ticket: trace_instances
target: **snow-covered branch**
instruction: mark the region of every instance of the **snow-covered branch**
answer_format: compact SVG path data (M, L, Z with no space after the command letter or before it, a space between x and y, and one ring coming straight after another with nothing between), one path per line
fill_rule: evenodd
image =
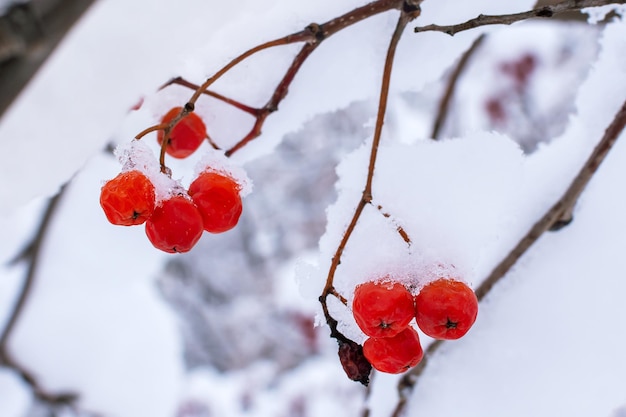
M563 222L564 216L570 216L578 199L600 165L604 160L626 126L626 101L624 103L612 121L605 131L603 136L575 178L559 200L539 219L519 242L510 252L494 269L475 291L478 299L482 300L539 238L546 232L552 229L556 223L560 222L564 225L570 221ZM429 358L445 344L444 340L437 340L430 344L425 353L424 358L420 364L405 374L398 384L398 388L400 400L392 417L399 417L403 414L408 395L415 386L427 366Z

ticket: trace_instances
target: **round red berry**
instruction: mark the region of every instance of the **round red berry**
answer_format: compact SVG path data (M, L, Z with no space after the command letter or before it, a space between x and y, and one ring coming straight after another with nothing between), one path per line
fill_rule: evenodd
M378 338L372 337L367 339L363 345L363 353L367 359L375 369L382 372L395 374L403 372L417 365L423 359L423 350L420 343L418 334L412 327L408 327L394 336L390 337Z
M184 158L190 155L198 149L207 136L205 124L197 114L193 112L182 118L171 130L166 148L166 152L170 155L176 158ZM162 118L161 123L169 123L181 113L182 107L173 108ZM162 144L164 136L164 131L159 130L157 134L158 143Z
M240 189L238 183L228 176L217 172L207 171L199 175L190 185L189 190L189 194L201 213L205 230L212 233L221 233L229 230L235 227L239 219L242 212L242 202L239 191Z
M105 183L101 190L100 199L100 204L107 218L112 224L128 226L142 224L152 215L155 207L155 190L153 185L149 179L142 173L136 170L131 170L119 174L113 179Z
M155 209L153 214L146 223L146 233L149 240L155 247L168 253L187 252L195 245L203 233L202 218L197 208L190 199L182 195L177 195L161 202Z
M377 282L371 281L356 286L352 307L353 314L357 324L366 335L373 337L391 337L404 330L415 315L414 302L413 297L404 285L397 282Z
M416 322L420 329L427 335L437 339L457 339L465 335L474 323L478 312L478 301L473 290L463 282L442 277L424 286L415 298L416 312Z

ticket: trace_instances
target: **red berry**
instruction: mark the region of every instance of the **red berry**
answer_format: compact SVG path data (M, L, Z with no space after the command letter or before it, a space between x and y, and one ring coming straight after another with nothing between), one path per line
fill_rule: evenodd
M356 286L352 307L353 314L357 324L366 335L373 337L391 337L404 330L415 315L413 295L401 283L376 282L371 281Z
M105 183L101 190L100 200L100 204L107 218L112 224L128 226L142 224L152 215L155 207L155 193L154 186L144 174L136 170L121 172L113 179Z
M420 343L418 334L412 327L408 327L394 336L390 337L378 338L372 337L366 340L363 345L363 352L366 358L374 368L382 372L395 374L403 372L416 365L423 359L423 350Z
M427 335L437 339L458 339L467 333L475 321L478 313L478 301L474 292L471 288L462 282L442 277L426 285L415 298L416 312L416 322L420 329Z
M146 233L150 241L155 247L168 253L185 252L189 251L197 242L201 237L203 229L202 222L202 218L197 208L191 200L182 195L176 195L164 201L156 207L153 214L146 223Z
M227 231L236 226L242 212L242 201L239 193L240 187L233 179L226 175L215 172L207 171L201 174L190 184L189 193L200 212L202 216L205 230L212 233L219 233Z
M207 136L205 124L199 116L192 112L183 118L174 126L170 132L168 143L166 147L166 152L170 155L176 158L184 158L190 155L198 149ZM173 108L162 118L161 123L169 123L179 115L182 110L182 106ZM162 145L164 134L163 130L159 130L157 135L158 143Z

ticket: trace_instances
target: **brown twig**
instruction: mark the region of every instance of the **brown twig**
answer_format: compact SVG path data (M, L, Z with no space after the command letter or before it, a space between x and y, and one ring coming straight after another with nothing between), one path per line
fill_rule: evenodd
M219 100L255 117L259 110L259 109L246 105L238 101L209 90L206 90L201 93L209 96ZM170 80L161 86L159 89L160 90L172 85L178 85L194 90L200 89L200 86L184 79L185 78L179 77L175 77Z
M483 300L497 282L501 280L511 268L527 251L537 240L567 213L571 213L580 196L626 126L626 101L617 113L610 125L606 129L602 138L596 146L583 166L563 195L531 228L527 233L502 261L492 271L476 290L476 295L479 301ZM399 401L395 411L392 417L400 417L404 410L409 394L413 389L426 367L430 357L444 345L443 341L439 340L432 343L425 351L424 358L421 363L403 376L398 385Z
M356 207L352 217L344 233L332 259L327 278L320 300L325 307L327 296L335 292L334 285L334 279L336 271L341 261L342 255L364 209L372 200L372 185L379 144L380 142L386 109L387 104L390 79L396 47L404 28L409 21L403 12L395 30L390 43L385 61L383 77L380 94L378 112L374 134L372 142L369 160L367 178L363 193Z
M31 388L35 397L44 402L51 405L69 404L77 400L77 395L73 393L63 393L53 394L44 390L34 375L18 362L9 352L8 344L11 335L23 312L29 296L33 287L36 276L42 246L60 200L66 188L65 184L58 193L50 199L36 233L32 240L12 262L13 264L24 261L28 263L26 275L16 301L9 315L7 322L0 335L0 365L14 370Z
M517 22L534 18L550 18L566 12L572 12L579 11L586 8L595 7L613 4L625 4L626 0L566 0L553 5L548 5L524 12L511 14L495 15L484 15L482 14L477 17L460 24L442 26L433 24L414 28L415 32L437 31L445 33L452 36L462 31L468 30L487 25L509 25Z
M283 78L278 85L267 104L256 113L256 120L251 130L246 136L225 152L225 156L230 156L237 151L242 148L254 139L261 135L261 131L267 117L272 113L278 110L278 106L282 100L286 97L289 87L298 71L306 60L319 44L319 42L312 42L304 45L288 69Z
M461 75L466 68L471 57L478 49L487 35L481 34L472 44L468 50L463 54L449 78L446 89L439 103L437 114L431 135L431 139L438 140L440 137L441 131L448 116L450 104L458 83L458 81Z

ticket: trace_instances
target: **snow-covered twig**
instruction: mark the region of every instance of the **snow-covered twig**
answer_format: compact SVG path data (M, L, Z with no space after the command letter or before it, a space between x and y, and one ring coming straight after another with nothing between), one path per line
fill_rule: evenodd
M27 272L12 310L9 314L7 322L0 336L0 365L14 370L31 388L35 397L41 401L51 405L68 404L74 402L77 397L75 393L59 393L55 394L47 392L38 382L35 376L14 358L9 352L8 344L12 333L25 307L35 280L41 248L55 212L66 188L65 184L57 194L50 199L48 203L37 231L31 242L19 253L12 263L27 262Z
M415 32L437 31L445 33L452 36L462 31L468 30L487 25L509 25L517 22L534 18L550 18L563 13L579 11L586 8L603 6L614 4L625 4L626 0L566 0L553 5L548 5L528 11L519 13L500 15L482 15L459 24L442 26L433 24L414 28Z
M476 290L477 298L482 301L494 286L544 233L552 229L555 224L570 216L577 201L594 174L626 127L626 103L625 101L611 123L607 128L602 138L561 198L537 221L520 241L494 269ZM436 340L425 351L424 358L421 363L403 376L398 385L398 389L400 398L393 417L400 417L404 411L408 397L427 365L430 357L445 343L441 340Z
M351 220L345 231L332 259L323 291L319 298L327 322L331 328L331 337L337 339L340 345L340 359L350 378L360 381L367 385L368 377L360 374L356 375L351 375L346 368L346 358L341 355L342 341L345 337L337 330L337 321L330 315L327 304L328 295L335 295L334 281L335 273L341 261L342 254L356 227L365 207L372 203L372 186L378 151L382 134L382 129L386 112L392 70L396 49L403 32L409 22L419 16L421 10L417 7L412 9L403 8L389 45L386 56L380 92L378 110L370 154L366 183L361 198L357 204ZM355 359L360 363L368 361L360 355ZM340 299L345 305L345 298L341 297ZM354 344L353 340L348 342Z

